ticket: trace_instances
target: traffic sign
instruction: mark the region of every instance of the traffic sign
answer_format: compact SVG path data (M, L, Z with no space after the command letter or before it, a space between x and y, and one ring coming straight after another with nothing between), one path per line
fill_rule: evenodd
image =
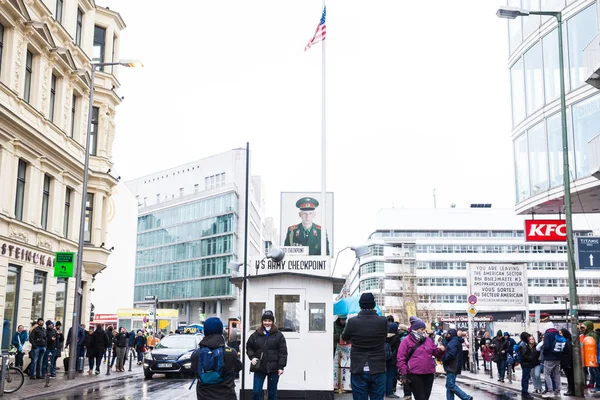
M477 296L476 296L472 294L468 298L468 303L472 305L475 305L477 302Z
M75 252L56 252L55 255L54 273L54 277L67 278L73 277L73 272L75 260Z
M579 267L579 269L600 269L600 237L591 237L577 237L576 243L577 255L577 264Z
M472 316L473 316L477 315L477 311L478 312L474 306L472 305L468 308L467 312Z

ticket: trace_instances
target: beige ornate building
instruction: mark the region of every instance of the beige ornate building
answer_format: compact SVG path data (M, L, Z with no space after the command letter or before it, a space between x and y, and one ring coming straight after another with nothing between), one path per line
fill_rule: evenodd
M8 348L12 334L20 324L27 326L39 317L62 321L65 331L71 326L75 289L75 279L57 279L53 272L55 251L77 251L83 182L83 174L89 101L91 62L118 62L120 34L126 25L118 13L96 5L93 0L0 0L0 313L3 317L3 327L0 336L2 350ZM90 311L90 291L94 275L105 269L110 250L106 248L106 224L112 213L111 193L118 180L111 174L115 108L121 100L116 91L120 86L117 76L118 68L106 67L96 72L92 134L90 144L90 171L87 197L83 280L82 284L83 302L81 322L88 320Z

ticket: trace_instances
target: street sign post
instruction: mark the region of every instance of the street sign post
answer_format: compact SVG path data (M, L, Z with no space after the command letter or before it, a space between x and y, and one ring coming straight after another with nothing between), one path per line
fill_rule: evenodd
M54 277L65 278L69 278L73 277L73 273L75 261L75 252L56 252L55 255L54 273Z
M581 269L600 269L600 237L577 237L576 242L577 266Z

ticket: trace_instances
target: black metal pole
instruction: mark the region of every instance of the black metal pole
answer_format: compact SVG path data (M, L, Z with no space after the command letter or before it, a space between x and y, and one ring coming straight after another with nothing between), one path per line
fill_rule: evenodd
M128 371L131 372L132 370L132 356L133 358L132 352L132 348L130 347L128 352L129 354L129 367Z
M245 215L244 246L244 256L243 273L242 292L243 290L242 299L243 303L242 324L242 347L243 353L245 353L246 337L246 332L249 326L246 319L247 309L246 299L247 297L247 273L248 251L248 233L249 215L248 217L249 209L249 160L250 156L249 151L249 142L246 143L246 166L245 199ZM240 397L241 400L245 400L244 390L245 390L246 358L245 354L241 354L242 366Z

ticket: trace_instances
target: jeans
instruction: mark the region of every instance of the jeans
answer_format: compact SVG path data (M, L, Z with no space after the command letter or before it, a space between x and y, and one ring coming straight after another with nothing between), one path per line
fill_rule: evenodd
M24 353L20 351L18 351L15 356L15 367L20 367L22 368L24 364Z
M385 393L386 373L370 374L370 372L363 371L363 374L351 374L351 383L353 400L383 400Z
M394 390L396 386L396 383L397 367L393 366L395 367L387 367L386 374L386 393L384 393L388 396L394 393Z
M530 375L531 377L532 368L522 367L521 389L522 394L528 394Z
M268 375L267 384L268 400L276 400L277 396L277 386L279 378L278 372L272 372L268 374L261 372L254 372L254 378L253 385L252 400L262 400L263 398L262 392L265 379Z
M94 363L95 365L95 369L96 371L100 371L100 369L102 361L103 353L100 353L88 358L89 362L89 369L91 372L94 368Z
M594 389L600 390L600 369L597 367L588 367L590 375L590 383L594 385Z
M471 397L468 395L456 385L456 374L451 372L446 372L446 400L454 400L455 393L461 400L467 400Z
M499 359L497 363L497 367L498 371L499 379L502 380L505 378L506 366L507 359Z
M532 368L532 372L531 376L534 388L536 390L542 391L542 384L541 377L542 365L540 364Z
M120 370L124 369L124 360L126 352L126 348L124 347L116 347L116 354L115 358L117 359L117 369Z
M550 360L544 362L544 371L546 386L548 392L559 392L561 388L560 364L560 360Z
M46 375L47 371L48 359L50 356L50 375L55 375L55 363L56 349L47 349L43 357L42 370L42 375Z
M44 356L46 351L46 347L37 347L31 351L32 356L32 360L30 368L30 377L42 377L42 367L44 360Z
M144 357L145 353L143 351L139 350L137 352L137 361L139 362L143 362Z

